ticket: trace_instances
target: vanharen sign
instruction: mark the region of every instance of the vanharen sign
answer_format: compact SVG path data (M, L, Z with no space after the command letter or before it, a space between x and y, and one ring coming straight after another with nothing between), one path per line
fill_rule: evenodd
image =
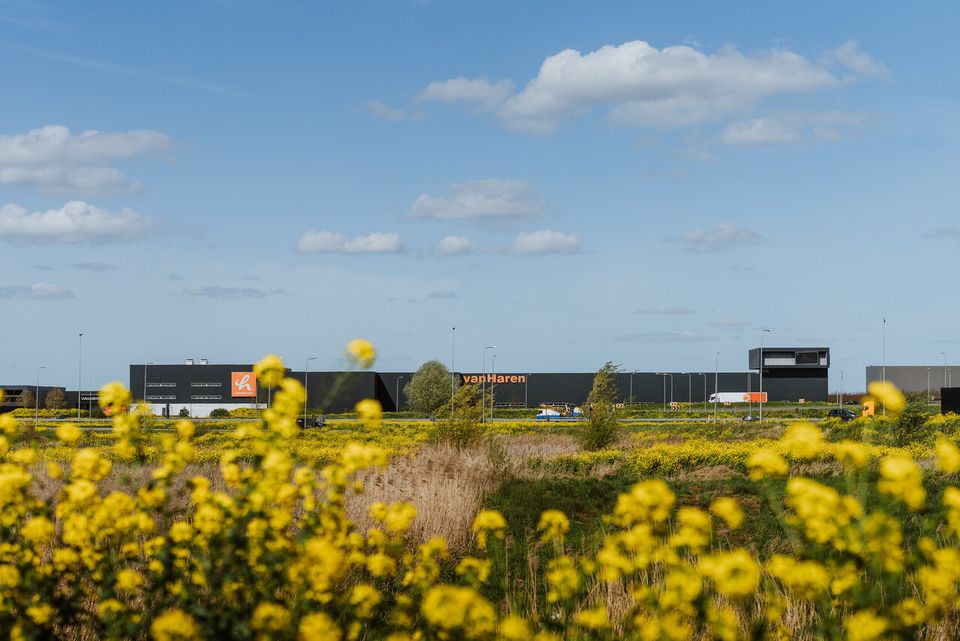
M498 375L492 374L463 374L463 381L468 384L479 384L484 382L489 383L503 384L512 383L526 383L526 375Z

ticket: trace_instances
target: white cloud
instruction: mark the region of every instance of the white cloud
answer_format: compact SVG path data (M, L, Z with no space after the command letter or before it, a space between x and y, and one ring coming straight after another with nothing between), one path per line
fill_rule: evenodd
M133 239L141 236L154 226L151 218L128 209L112 212L96 207L83 201L71 201L57 209L34 212L29 212L21 206L12 203L0 206L0 239L21 242L105 243Z
M485 109L492 109L503 101L513 90L513 83L507 80L503 80L493 83L483 78L470 79L462 77L432 82L420 94L419 99L423 101L433 101L446 103L461 102L473 103Z
M435 253L441 255L457 255L471 253L474 249L474 245L468 238L461 236L448 236L441 240L435 247Z
M69 289L60 285L45 283L40 282L32 285L16 285L0 286L0 299L19 298L33 300L59 300L73 298L75 294Z
M127 178L123 173L106 163L164 151L171 147L170 137L156 131L144 130L110 133L91 131L72 134L68 128L60 125L49 125L21 134L0 136L0 184L27 184L57 192L97 193L130 191L138 188L138 183Z
M404 110L395 108L375 100L370 100L363 103L360 107L367 113L377 118L393 121L402 121L408 119L408 115Z
M611 120L618 124L670 128L716 121L749 108L763 98L819 90L839 85L840 81L830 72L797 54L781 49L746 55L730 47L706 55L690 46L675 46L658 49L643 41L632 41L619 45L606 47L585 54L569 49L549 57L542 64L538 74L518 93L508 99L499 112L508 124L534 130L551 130L562 120L583 113L594 107L609 107Z
M71 263L71 266L76 269L80 270L96 272L102 272L119 271L119 267L112 264L100 262L80 262L78 263Z
M523 181L511 179L486 179L457 184L451 187L449 195L437 196L429 194L423 194L418 197L409 211L411 217L428 219L514 222L533 217L542 212L545 204L529 184Z
M661 307L649 307L637 309L635 313L641 315L685 315L698 313L696 309L676 306L663 306Z
M580 249L580 238L576 235L550 230L541 230L533 232L520 232L509 249L514 253L521 254L552 254L556 253L565 254L578 253Z
M232 300L246 298L261 299L271 295L285 293L283 289L265 290L247 287L223 286L200 286L196 287L183 288L183 293L188 296L228 300Z
M759 244L765 241L762 235L749 229L728 222L719 224L711 228L688 231L677 237L666 237L668 241L678 240L685 244L686 251L701 252L712 252Z
M437 290L439 291L434 291L427 294L425 298L431 299L442 300L446 300L459 298L459 295L455 292L447 290Z
M750 326L750 322L742 319L723 319L711 322L708 324L719 329L730 330L735 330L744 328Z
M798 132L793 128L777 120L769 118L758 118L753 120L730 123L720 135L720 141L725 144L746 146L780 144L795 142L799 137Z
M343 234L324 230L319 231L308 231L301 237L296 247L297 251L304 253L335 253L354 254L377 253L400 253L403 248L398 234L376 232L351 238Z
M839 47L826 51L821 58L822 64L836 64L856 73L868 77L884 77L888 75L888 70L884 65L859 49L859 45L854 41L847 41Z
M701 342L713 340L713 337L689 331L666 331L658 332L642 332L623 335L615 338L615 340L623 342L652 343L683 342Z

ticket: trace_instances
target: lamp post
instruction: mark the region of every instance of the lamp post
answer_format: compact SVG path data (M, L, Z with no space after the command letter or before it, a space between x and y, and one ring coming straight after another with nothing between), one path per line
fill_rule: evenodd
M34 430L38 429L39 419L39 396L40 374L40 370L47 369L47 366L39 366L37 370L37 377L35 399L35 423Z
M401 404L400 398L399 385L400 381L405 377L399 375L396 382L396 411L400 412Z
M929 405L931 400L930 390L931 386L930 379L930 369L931 368L927 367L927 389L926 404Z
M527 373L524 378L524 384L525 386L524 388L525 394L524 396L525 402L524 406L526 410L528 407L528 381L531 374Z
M482 367L481 390L481 424L485 423L486 410L485 405L485 390L486 374L485 363L486 351L489 349L495 349L497 346L484 346L482 353Z
M78 388L77 392L78 396L77 405L77 420L80 421L81 405L82 375L82 340L83 334L81 331L78 335Z
M144 365L143 390L143 395L142 399L145 403L147 399L147 369L148 365L156 365L156 362L146 362Z
M491 389L491 406L490 417L492 422L494 417L495 397L496 373L495 365L496 353L492 353L492 368L491 376L492 374Z
M305 395L304 410L304 423L303 427L306 428L307 426L308 395L308 387L309 365L310 361L316 360L320 357L308 357L305 362L305 372L304 391Z
M946 352L941 352L941 354L944 358L944 387L948 387L947 374L947 366L948 356ZM941 400L942 398L942 391L941 393Z
M672 404L674 400L673 391L674 393L673 374L671 373L662 373L658 374L665 377L669 377L670 381L670 403ZM664 387L666 390L666 378L664 378ZM664 409L666 409L666 400L664 400ZM666 399L666 391L664 391L664 396Z
M843 392L844 372L841 368L839 371L840 377L840 387L838 397L838 406L842 406L843 402Z
M703 396L704 410L706 413L707 409L707 374L700 371L699 375L703 376L704 390Z
M718 397L719 394L718 389L718 374L719 352L716 352L715 357L715 383L714 406L714 422L717 423Z
M772 331L770 329L766 328L761 330L761 336L759 360L760 373L759 378L759 422L762 423L763 415L763 367L764 363L763 344L764 333Z
M450 369L451 375L451 400L450 417L452 417L454 406L455 384L455 325L451 330L451 365Z
M656 373L656 375L664 376L663 381L663 409L666 410L666 384L667 378L665 373Z
M886 333L886 319L884 316L882 319L882 371L881 373L882 377L882 381L886 382L885 371L885 355ZM886 412L885 403L882 407L882 415L885 416Z
M633 403L633 378L637 371L638 370L634 370L630 375L629 394L629 404L632 405Z
M692 373L687 373L688 377L688 404L692 404Z

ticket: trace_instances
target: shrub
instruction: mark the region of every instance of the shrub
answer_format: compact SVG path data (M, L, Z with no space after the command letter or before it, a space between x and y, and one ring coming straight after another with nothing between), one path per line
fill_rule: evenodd
M435 438L440 441L448 442L459 448L465 447L476 443L482 438L485 432L485 425L480 421L484 411L479 386L475 385L463 385L457 391L453 399L453 409L451 414L450 401L437 410L438 421L435 430Z
M425 414L431 414L451 399L451 384L452 378L450 372L440 361L432 360L424 363L411 378L402 389L409 407ZM398 409L401 404L401 399L397 399ZM460 381L454 381L455 386Z
M210 412L209 417L212 418L228 418L231 416L230 412L225 408L215 408Z
M613 363L607 362L595 375L592 389L588 398L589 417L587 421L583 422L578 436L582 447L586 450L593 451L605 449L618 440L621 432L621 425L615 413L615 406L617 399L616 377L618 369Z

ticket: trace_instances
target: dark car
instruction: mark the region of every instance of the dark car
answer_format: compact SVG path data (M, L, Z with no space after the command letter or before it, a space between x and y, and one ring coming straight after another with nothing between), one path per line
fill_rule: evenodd
M752 422L753 421L757 421L760 419L756 416L748 414L742 418L742 421Z
M321 427L325 426L325 416L316 416L314 417L307 417L305 422L304 416L297 419L297 425L302 428L305 427Z
M853 411L846 408L838 408L836 409L831 409L828 413L828 418L838 418L842 421L849 421L855 419L858 415Z

